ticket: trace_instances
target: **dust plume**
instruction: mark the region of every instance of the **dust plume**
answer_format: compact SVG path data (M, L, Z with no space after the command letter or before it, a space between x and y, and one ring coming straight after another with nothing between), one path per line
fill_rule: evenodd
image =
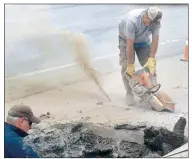
M85 36L81 33L70 32L69 30L56 28L50 18L55 16L50 12L51 10L49 5L41 5L43 6L33 5L34 6L26 5L22 6L6 5L5 9L6 15L6 21L5 25L6 29L5 35L6 39L6 54L13 55L20 51L17 45L17 41L24 42L33 39L32 43L36 44L42 54L44 54L45 62L50 63L57 60L55 60L55 56L60 56L57 52L65 49L66 46L69 49L68 54L73 56L80 67L89 78L91 80L96 84L101 92L109 99L108 95L106 93L103 89L99 77L99 73L94 70L89 56L88 47ZM60 74L53 74L51 78L47 83L47 81L50 77L40 74L41 77L38 76L36 80L33 76L24 77L14 80L10 79L6 79L6 94L10 94L10 96L14 96L17 98L27 96L39 92L47 90L51 88L59 87L60 85L67 77L60 72ZM80 78L78 73L75 75ZM59 46L61 50L57 50ZM42 67L44 64L42 62ZM55 39L53 37L54 35Z
M111 101L109 97L102 87L100 82L99 77L96 71L92 68L91 63L91 61L88 55L86 47L86 43L85 43L86 41L83 35L84 34L76 34L74 37L74 41L76 45L76 49L75 52L76 56L76 60L81 67L87 75L99 88L102 93L107 97L109 101Z

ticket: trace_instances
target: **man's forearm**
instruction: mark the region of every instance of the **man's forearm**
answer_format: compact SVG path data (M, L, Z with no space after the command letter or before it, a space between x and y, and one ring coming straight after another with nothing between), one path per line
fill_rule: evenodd
M151 48L150 57L155 58L156 53L157 51L159 39L159 37L153 37L152 40L152 44Z

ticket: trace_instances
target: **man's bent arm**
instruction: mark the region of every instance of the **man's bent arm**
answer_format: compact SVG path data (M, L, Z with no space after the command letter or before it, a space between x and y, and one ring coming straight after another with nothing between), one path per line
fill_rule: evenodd
M159 40L159 36L156 36L152 37L152 44L151 48L150 57L155 58L156 53L157 51Z

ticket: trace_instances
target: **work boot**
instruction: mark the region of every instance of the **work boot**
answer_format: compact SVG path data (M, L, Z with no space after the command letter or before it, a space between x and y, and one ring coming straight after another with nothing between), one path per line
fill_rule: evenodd
M127 92L126 94L126 98L128 106L132 106L136 104L136 102L132 93Z

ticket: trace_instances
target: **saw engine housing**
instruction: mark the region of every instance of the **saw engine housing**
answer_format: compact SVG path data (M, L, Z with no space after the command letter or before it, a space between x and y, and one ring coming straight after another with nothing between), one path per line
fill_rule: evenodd
M129 78L127 74L126 75L129 79L129 84L132 90L133 94L139 97L143 100L148 102L152 109L154 109L157 111L168 110L172 112L174 112L175 108L175 105L169 96L165 93L159 90L161 86L161 85L157 83L157 76L155 75L151 75L146 68L143 68L143 69L136 71L131 79Z

